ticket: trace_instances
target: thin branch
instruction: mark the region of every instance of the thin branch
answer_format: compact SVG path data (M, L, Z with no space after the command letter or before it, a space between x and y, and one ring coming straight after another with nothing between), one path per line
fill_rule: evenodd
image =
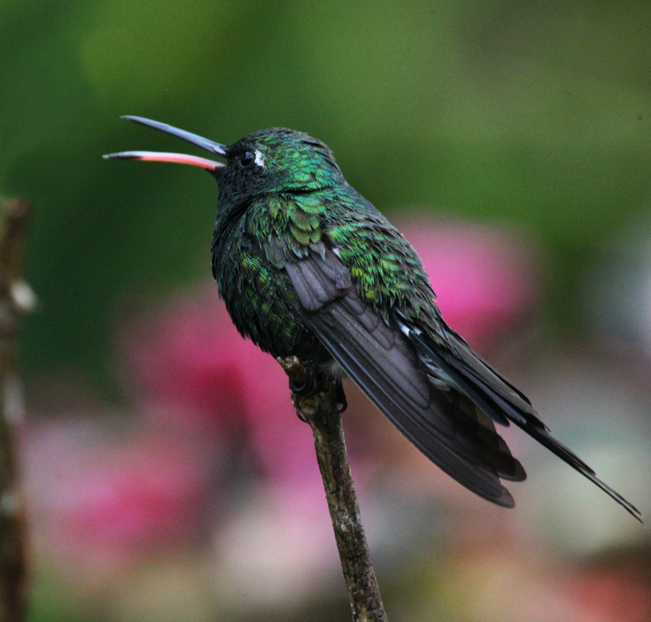
M318 463L322 475L325 491L353 616L353 622L383 622L387 621L364 532L348 459L338 401L337 382L330 377L320 376L317 380L318 391L307 397L292 392L292 402L312 427ZM295 356L284 359L279 357L278 361L296 386L304 386L309 374Z
M32 309L35 300L32 291L22 279L22 268L27 226L31 207L27 201L19 199L2 200L2 218L0 222L0 620L8 622L23 622L27 615L26 560L26 534L24 504L21 490L16 457L17 447L17 429L23 418L22 387L18 376L17 353L18 330L22 316Z

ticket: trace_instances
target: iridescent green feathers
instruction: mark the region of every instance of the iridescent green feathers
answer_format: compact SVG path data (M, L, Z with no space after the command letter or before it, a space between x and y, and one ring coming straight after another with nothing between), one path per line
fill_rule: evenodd
M311 190L333 186L345 181L330 149L323 143L306 134L283 128L273 128L252 133L232 147L234 153L251 145L262 153L265 168L275 173L280 183L274 191L284 191L300 189Z
M287 260L305 257L311 247L316 247L322 241L323 225L326 215L326 207L321 196L312 194L287 195L283 193L265 197L253 203L247 216L247 230L262 244L266 246L273 244L274 248L267 257L278 267L282 267ZM280 255L275 251L281 251Z
M252 133L228 148L229 164L220 179L220 199L214 245L218 245L223 223L232 221L235 206L247 205L240 215L240 228L263 249L265 259L279 270L287 264L305 258L313 251L323 256L324 249L336 249L337 255L347 268L363 299L374 306L388 325L390 310L398 304L410 315L420 316L423 312L427 320L437 322L439 315L433 303L434 295L420 260L403 236L367 201L346 182L330 150L322 143L302 133L280 128L274 128ZM246 153L255 154L257 165L245 170L237 167L237 161ZM214 253L215 261L219 263L219 253Z
M228 203L241 201L261 193L306 192L335 186L345 181L331 151L323 143L302 133L280 128L272 128L250 134L228 148L228 161L230 165L219 171L220 191ZM254 163L247 167L241 167L242 157L248 153L252 155Z

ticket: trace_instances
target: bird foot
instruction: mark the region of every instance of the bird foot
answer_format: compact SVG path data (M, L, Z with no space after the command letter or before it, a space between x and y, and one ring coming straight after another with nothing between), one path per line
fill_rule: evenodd
M308 397L314 394L317 390L317 386L316 377L314 373L309 373L308 379L301 385L296 384L293 379L289 378L289 389L294 393L303 397Z
M289 388L292 393L304 397L308 397L317 392L317 383L315 374L308 371L308 379L301 385L297 385L291 377L289 380ZM308 423L307 419L303 415L298 407L296 407L296 414L301 421Z
M299 386L290 378L289 383L289 387L293 394L303 397L309 397L315 394L318 389L316 377L315 373L310 373L308 378L303 384ZM342 383L338 382L336 390L336 396L338 408L337 412L340 415L347 410L347 401ZM297 406L296 408L296 414L300 420L307 423L307 421Z

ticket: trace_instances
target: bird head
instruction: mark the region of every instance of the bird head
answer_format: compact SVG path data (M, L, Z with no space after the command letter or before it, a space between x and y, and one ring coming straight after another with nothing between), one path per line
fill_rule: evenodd
M133 151L110 154L103 157L152 161L159 161L194 165L208 170L219 182L221 197L240 202L265 193L293 192L305 192L333 186L345 181L331 151L324 143L300 132L284 128L273 128L257 131L246 136L232 145L227 146L166 124L139 117L125 116L129 120L174 135L225 159L225 163L191 155L165 152Z

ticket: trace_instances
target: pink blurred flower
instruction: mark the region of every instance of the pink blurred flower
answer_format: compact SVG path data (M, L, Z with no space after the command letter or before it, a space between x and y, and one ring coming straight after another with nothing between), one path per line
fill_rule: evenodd
M152 403L178 406L191 421L191 414L205 423L223 429L246 424L244 385L248 359L254 354L255 346L244 341L232 325L222 304L218 299L216 287L212 286L186 293L152 313L144 313L123 327L120 335L123 359L126 365L128 383L134 388L134 398L145 408Z
M484 350L492 346L519 322L531 316L539 300L539 274L531 247L525 245L525 241L499 228L420 218L399 223L399 227L420 255L431 280L441 310L447 323L474 347Z
M275 360L237 332L218 296L215 284L211 284L186 293L158 309L154 314L139 318L125 327L121 334L122 352L127 365L128 377L141 410L158 424L164 419L167 424L195 428L200 441L209 445L217 439L230 444L244 444L253 451L266 477L290 482L318 476L310 428L298 419L291 402L287 377Z
M206 493L212 464L172 437L132 428L128 437L117 434L97 417L79 417L33 422L28 429L25 456L25 473L28 502L40 550L74 569L90 571L90 577L116 573L128 564L138 561L154 549L185 541L205 525L209 515Z

